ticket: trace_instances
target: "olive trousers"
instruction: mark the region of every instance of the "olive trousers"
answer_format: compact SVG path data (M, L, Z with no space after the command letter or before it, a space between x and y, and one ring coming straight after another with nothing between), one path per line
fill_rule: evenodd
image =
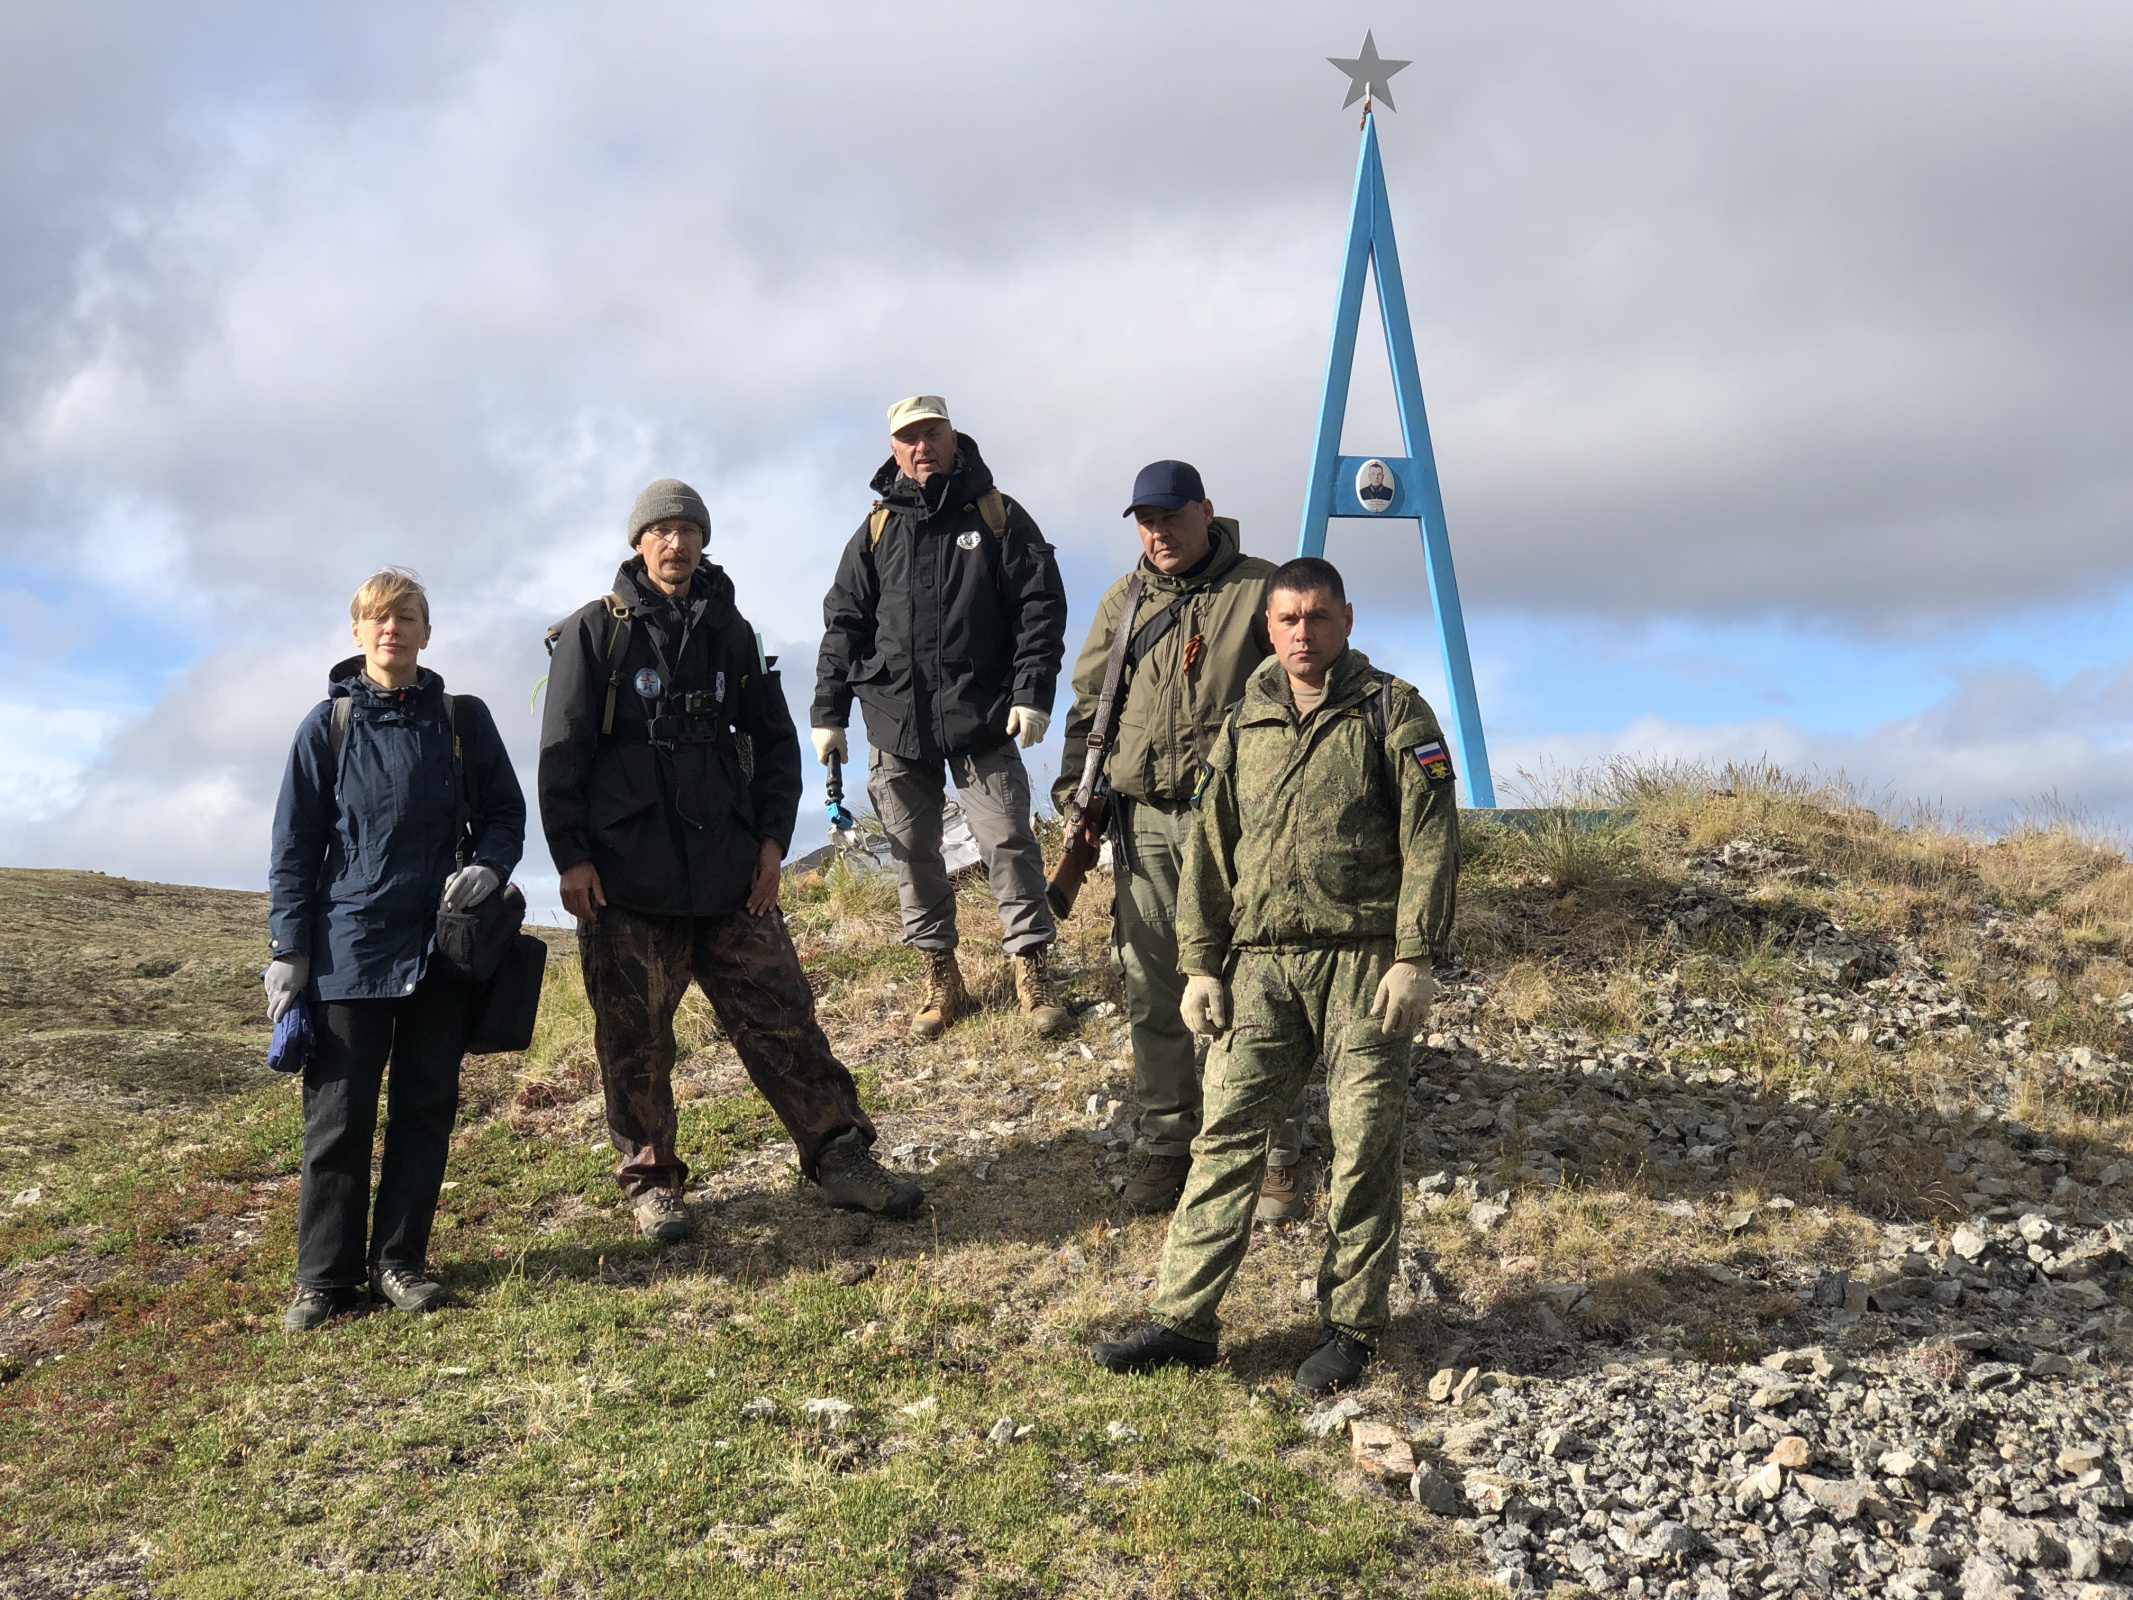
M1328 1238L1317 1279L1321 1319L1373 1345L1389 1323L1389 1288L1396 1265L1402 1209L1402 1146L1413 1046L1411 1039L1386 1034L1367 1013L1378 984L1393 960L1393 942L1386 940L1329 948L1238 951L1230 980L1231 1028L1214 1044L1206 1065L1201 1131L1192 1143L1192 1169L1168 1231L1151 1318L1189 1337L1213 1342L1219 1333L1218 1306L1246 1252L1271 1134L1289 1110L1317 1055L1326 1058L1332 1155L1328 1168Z

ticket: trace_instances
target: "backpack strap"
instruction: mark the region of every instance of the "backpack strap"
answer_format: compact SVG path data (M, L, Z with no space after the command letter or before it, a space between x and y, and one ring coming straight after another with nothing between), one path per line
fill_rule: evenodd
M1390 688L1394 680L1391 674L1372 668L1372 674L1379 692L1366 698L1362 706L1363 714L1372 739L1381 749L1389 732L1389 712L1388 705Z
M612 622L605 654L610 669L601 727L602 736L612 733L620 673L627 650L632 611L615 595L611 593L604 597L604 604Z
M329 725L330 748L332 757L332 767L330 787L338 804L338 784L342 753L346 744L352 715L352 699L345 694L331 702Z
M464 810L463 824L458 853L462 867L470 861L485 828L480 779L477 769L464 756L459 708L462 698L446 693L443 698L452 737L452 759L458 795Z
M971 508L976 510L995 539L1003 543L1008 522L1008 511L1005 496L996 488L990 488L977 497ZM876 499L867 520L869 551L877 547L885 531L891 512L883 500Z

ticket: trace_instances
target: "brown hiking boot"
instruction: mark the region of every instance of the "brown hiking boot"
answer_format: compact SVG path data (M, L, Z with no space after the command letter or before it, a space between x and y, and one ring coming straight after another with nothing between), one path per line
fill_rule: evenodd
M969 1012L971 1007L955 951L950 949L942 951L920 951L927 966L927 992L923 1003L912 1019L912 1031L921 1041L936 1038L949 1026Z
M1072 1025L1071 1015L1055 998L1049 970L1049 946L1041 946L1012 957L1018 1002L1022 1011L1041 1037L1054 1037Z
M880 1164L857 1129L851 1129L825 1145L818 1162L817 1180L833 1207L849 1210L862 1210L895 1219L907 1218L924 1203L924 1192L919 1185L899 1180Z
M694 1231L693 1219L679 1190L662 1188L644 1191L633 1200L633 1213L639 1235L656 1243L676 1243L688 1238Z
M1287 1222L1306 1215L1308 1207L1302 1162L1284 1166L1270 1165L1266 1168L1254 1214L1254 1222L1265 1223Z
M1120 1201L1128 1211L1147 1214L1174 1210L1181 1195L1190 1167L1189 1157L1151 1154L1120 1194Z

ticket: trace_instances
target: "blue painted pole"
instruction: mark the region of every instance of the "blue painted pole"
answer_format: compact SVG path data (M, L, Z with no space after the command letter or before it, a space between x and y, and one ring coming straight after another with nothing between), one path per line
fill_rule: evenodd
M1386 186L1377 148L1373 121L1364 133L1373 183L1373 242L1381 315L1385 328L1403 442L1420 501L1417 508L1446 684L1451 697L1452 735L1461 752L1470 806L1495 807L1494 793L1432 441L1430 435Z
M1338 488L1341 437L1349 391L1366 268L1375 264L1380 313L1389 352L1406 459L1398 464L1401 509L1419 521L1444 674L1451 702L1446 709L1469 806L1493 808L1496 803L1453 562L1374 123L1365 115L1347 245L1298 548L1299 555L1322 556Z
M1376 141L1367 129L1359 158L1351 204L1351 217L1304 508L1298 555L1322 557L1332 507L1340 442L1347 405L1367 267L1371 257L1372 175Z

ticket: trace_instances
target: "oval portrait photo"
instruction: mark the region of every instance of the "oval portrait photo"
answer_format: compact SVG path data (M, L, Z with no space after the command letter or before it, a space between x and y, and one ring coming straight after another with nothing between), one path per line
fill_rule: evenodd
M1373 514L1384 512L1393 502L1396 494L1397 480L1383 461L1371 458L1357 470L1356 493L1365 510Z

